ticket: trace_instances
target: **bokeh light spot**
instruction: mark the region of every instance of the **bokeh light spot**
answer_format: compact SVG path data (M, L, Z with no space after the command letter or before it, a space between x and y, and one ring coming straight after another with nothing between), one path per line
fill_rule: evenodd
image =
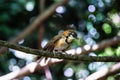
M17 64L17 62L15 58L11 58L9 62L10 62L11 65L13 65Z
M99 0L98 5L100 7L104 7L104 4L102 0Z
M96 19L95 15L91 14L87 17L90 19L94 22L96 22Z
M41 44L42 48L47 44L48 40L44 39Z
M82 51L82 50L79 46L76 50L76 54L80 54Z
M86 70L82 69L84 70L79 70L76 74L76 78L77 76L78 80L80 80L80 78L84 78L88 76L89 75L89 71L87 70Z
M119 46L116 50L116 55L119 56L120 56L120 48Z
M88 54L90 55L88 56L98 56L94 53L92 52Z
M20 70L19 66L13 66L12 69L12 71Z
M88 8L89 12L95 12L96 9L94 5L89 5Z
M68 68L64 71L64 75L67 77L71 77L72 76L74 72L72 68Z
M92 46L93 51L94 50L98 49L99 45L96 44Z
M104 23L102 27L102 28L106 34L110 34L112 32L112 28L111 27L108 23Z
M84 41L89 45L93 45L97 43L89 36L87 34L85 37L84 35Z
M32 11L34 8L34 2L28 2L25 7L26 7L27 12L28 11Z
M90 51L90 45L86 45L85 44L84 49L88 51L89 49Z
M113 23L117 24L120 23L120 18L119 14L114 14L113 13L112 18Z
M93 24L91 22L87 22L86 26L88 31L92 29L93 28Z
M97 13L96 16L96 20L98 21L102 21L104 19L104 15L101 13Z
M32 79L28 76L26 76L22 79L25 80L30 80Z
M61 14L65 12L65 7L61 6L60 6L56 8L56 12Z
M24 43L24 39L21 40L17 43L22 44Z
M107 3L110 3L112 1L110 0L103 0Z

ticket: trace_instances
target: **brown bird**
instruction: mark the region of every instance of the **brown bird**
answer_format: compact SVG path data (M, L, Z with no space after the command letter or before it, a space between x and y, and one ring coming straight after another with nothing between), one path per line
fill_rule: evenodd
M63 51L67 50L70 46L72 42L76 37L77 39L77 33L73 30L66 30L61 33L52 38L46 45L43 49L45 51L51 52L56 51ZM47 58L46 56L45 61ZM42 58L43 60L43 57Z
M76 37L77 39L77 35L75 31L73 30L66 30L64 31L60 34L57 35L50 40L43 49L43 50L52 52L53 51L63 51L67 50L70 46L72 42Z

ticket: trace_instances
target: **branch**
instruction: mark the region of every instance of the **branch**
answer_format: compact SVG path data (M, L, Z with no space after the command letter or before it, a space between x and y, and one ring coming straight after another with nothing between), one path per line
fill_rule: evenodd
M48 60L50 61L45 64L43 59L40 63L34 62L33 62L27 65L20 70L18 71L16 71L9 73L6 75L0 77L0 80L9 80L22 77L23 76L30 74L43 68L47 66L49 66L62 61L64 60L58 60L50 59L52 60ZM112 39L103 41L97 45L102 44L104 43L102 42L109 42L106 47L108 46L114 45L120 42L120 37L117 36ZM37 52L41 52L43 51L39 51L33 50L35 49L31 49L26 47L21 47L21 46L17 49L19 50L20 48L20 50L24 49L22 50L26 52L31 52L36 51L35 54L36 52L38 56L39 55L41 54L37 53ZM11 44L11 46L10 45L8 46L6 45L10 43L7 42L7 43L4 41L0 41L0 45L7 46L5 47L9 47L13 48L14 50L16 46L13 44ZM82 47L83 48L78 48L80 49L85 49L79 51L78 49L76 52L77 53L83 54L81 53L84 52L85 54L85 51L86 50L86 53L87 53L89 52L87 51L88 49L87 50ZM99 50L105 48L105 47L102 47L100 46L96 48L96 50ZM114 67L113 70L111 68L111 73L113 71L114 73ZM45 55L43 54L47 54L47 53L43 53L42 57L43 56ZM95 50L95 48L93 48L94 52ZM28 48L26 49L23 48ZM106 45L105 43L104 45ZM48 55L50 55L49 53ZM57 55L56 53L55 55Z
M44 27L44 23L42 23L39 27L38 40L38 49L42 49L42 48L41 44L44 36L44 32L45 28ZM45 8L45 0L39 0L39 10L41 14L44 10Z
M60 0L62 1L58 2L55 3L45 11L42 13L40 14L42 15L38 15L38 17L33 21L34 22L30 24L24 31L19 34L20 35L11 41L13 42L17 42L22 39L26 36L33 32L38 26L39 28L38 24L39 25L42 23L55 12L55 10L58 6L66 4L69 0Z
M106 78L106 77L120 72L120 63L118 63L108 68L105 68L96 72L92 74L86 78L84 79L87 80L99 80L97 79L103 80L103 78ZM107 79L105 79L105 80L106 80Z
M45 27L44 28L44 23L40 25L39 29L38 42L38 49L42 49L42 45L41 44L43 40ZM44 67L44 72L46 79L47 80L52 80L52 74L48 66ZM39 2L39 6L40 10L39 10L41 14L45 9L45 4L46 0L39 0L40 4Z
M62 1L58 2L55 3L42 13L40 14L42 15L38 15L38 16L29 26L16 37L9 42L15 43L19 43L17 42L20 41L20 40L25 38L26 36L30 34L38 27L39 27L40 23L41 24L49 17L55 12L55 10L58 6L66 4L69 0L60 0ZM6 47L5 49L4 47L0 49L0 54L4 52L5 50L6 52Z
M33 62L31 63L22 68L23 69L17 70L7 74L0 77L0 80L16 80L16 78L20 78L24 76L35 72L47 66L49 66L62 61L63 60L50 60L48 64L43 64L44 61L39 62L41 63Z
M82 50L80 54L88 54L89 52L93 52L98 51L110 46L118 44L120 41L120 36L116 36L111 39L108 39L100 42L100 43L90 46L91 45L85 45L83 48L82 46Z
M67 53L69 54L65 54L61 52L53 52L55 53L51 52L48 52L40 50L34 49L33 49L26 47L14 44L4 41L0 40L0 45L3 46L17 50L25 52L31 54L42 56L54 58L69 60L82 61L97 62L118 62L120 61L120 57L116 56L106 56L102 57L98 56L83 56L79 55L85 53L85 50L87 54L89 50L89 52L94 51L95 51L103 49L106 47L113 45L114 45L120 42L120 37L118 36L117 36L112 39L103 41L100 43L96 45L91 46L87 47L89 46L85 47L84 45L81 49L80 47L76 49L66 51L66 53Z
M39 10L41 14L44 10L45 8L45 0L39 0Z

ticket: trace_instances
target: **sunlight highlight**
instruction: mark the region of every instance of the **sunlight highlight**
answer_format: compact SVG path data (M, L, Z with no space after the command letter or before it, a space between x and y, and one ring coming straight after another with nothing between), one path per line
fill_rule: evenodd
M47 60L44 56L43 59L42 57L39 64L41 64L39 65L43 67L47 65L50 60L50 58L47 58Z
M109 72L109 68L105 68L101 70L99 70L99 71L94 73L86 78L86 80L97 80L98 78L103 76ZM99 74L99 75L98 76L98 74Z
M28 61L30 61L34 60L35 55L26 53L24 52L12 49L9 48L9 51L13 52L13 53L17 58L24 59Z
M8 74L1 77L0 76L0 80L11 80L15 77L13 76L17 76L20 72L20 70L17 70L13 72Z
M35 70L37 66L37 63L35 62L33 62L31 63L26 66L29 70L32 74Z
M73 54L73 56L76 52L76 50L74 49L72 49L65 52L68 54Z

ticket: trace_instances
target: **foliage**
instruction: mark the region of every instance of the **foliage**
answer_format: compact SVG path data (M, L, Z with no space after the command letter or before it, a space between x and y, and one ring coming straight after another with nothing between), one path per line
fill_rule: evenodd
M120 34L119 30L120 26L119 4L119 0L70 0L70 1L67 5L56 8L56 13L54 14L48 19L42 24L44 24L45 32L44 39L42 45L43 45L51 38L59 32L63 30L71 28L72 29L76 29L76 30L78 34L79 40L75 41L73 48L86 44L92 45L105 39L108 39ZM39 13L40 12L39 7L38 0L10 0L0 0L0 12L1 10L0 17L0 39L3 40L9 40L11 39L18 34L27 27L27 25L31 23ZM103 68L113 65L114 63L93 62L92 63L88 62L71 62L67 61L67 62L60 63L50 67L54 80L59 80L57 79L63 80L70 79L77 80L81 78L83 78L96 71ZM13 71L17 69L19 69L30 62L31 62L31 57L33 56L28 57L24 57L23 53L18 51L13 50L9 50L12 51L4 55L3 58L0 58L0 69L0 75L6 74L8 72ZM19 42L21 45L28 46L34 48L38 48L38 38L39 34L37 28L36 31L31 34L21 41ZM119 45L115 45L117 46L112 46L105 49L101 51L95 52L91 52L90 55L98 56L112 56L116 55L119 56L120 54L120 49ZM44 80L45 78L44 74L40 71L41 72L38 71L37 73L29 75L24 77L23 80L37 80L39 79ZM50 5L58 0L50 0L45 2L45 8L48 8ZM108 80L114 80L114 77L109 77ZM5 63L7 64L2 64Z

